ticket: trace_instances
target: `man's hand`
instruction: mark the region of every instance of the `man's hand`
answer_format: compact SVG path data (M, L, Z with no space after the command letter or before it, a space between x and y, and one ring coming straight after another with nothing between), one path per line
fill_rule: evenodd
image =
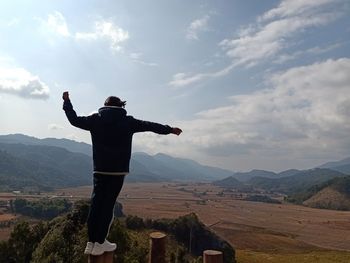
M172 132L170 133L174 134L179 135L183 132L182 131L180 128L174 127L173 129L172 127Z
M63 92L63 93L62 97L64 101L70 100L68 91L67 91Z

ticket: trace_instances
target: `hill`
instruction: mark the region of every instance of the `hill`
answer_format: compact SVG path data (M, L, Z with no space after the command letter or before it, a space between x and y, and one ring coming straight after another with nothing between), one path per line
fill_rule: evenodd
M21 134L11 134L7 135L0 135L0 143L18 144L31 145L36 145L53 146L63 148L71 152L87 154L86 155L92 156L92 149L90 144L85 143L81 142L77 142L73 140L65 139L49 138L39 139L34 137Z
M315 185L318 185L331 179L337 177L341 177L345 175L339 172L328 169L323 169L317 168L298 172L291 176L281 178L273 179L269 178L257 177L251 179L247 183L256 188L260 188L265 190L283 193L289 194L304 191L309 188Z
M296 174L301 171L300 170L294 169L287 170L279 173L271 172L272 171L259 170L255 169L248 172L238 172L233 174L232 177L242 182L246 182L255 177L261 177L274 179L279 178L291 176Z
M216 181L212 184L227 188L235 188L242 189L250 187L257 189L262 189L266 191L270 191L288 194L292 194L305 191L313 186L318 185L327 181L333 178L340 177L344 176L344 174L339 172L328 169L324 169L316 168L318 169L304 170L306 171L291 170L284 172L284 175L293 174L291 175L279 178L270 178L257 176L250 179L242 183L233 176L228 177L224 179ZM271 175L271 173L263 173L267 175ZM252 175L257 173L249 173Z
M338 210L350 210L350 175L345 177L338 177L325 182L319 185L316 185L304 191L291 195L287 200L297 203L316 208L320 208Z
M86 185L91 183L91 173L92 169L91 158L83 154L73 153L61 148L49 146L14 144L0 144L0 155L1 153L0 170L1 190L44 190L60 187Z
M326 168L334 170L350 175L350 157L339 161L329 162L324 164L318 167L321 168Z
M159 230L168 234L166 250L166 262L179 262L183 263L196 262L201 262L200 257L205 249L216 249L224 252L224 263L235 263L235 251L228 243L220 238L201 223L195 214L190 214L173 220L152 220L150 219L146 220L133 216L129 216L123 219L115 219L110 229L108 239L113 242L117 243L117 248L114 259L121 263L128 263L135 262L144 263L148 262L149 244L149 233L155 230ZM58 217L46 223L42 222L32 227L26 222L22 222L16 225L8 242L0 242L0 262L31 262L35 263L50 262L86 262L86 257L83 253L87 238L86 220L89 208L87 202L77 202L73 211L63 216Z
M238 190L245 190L249 189L249 186L246 184L236 179L235 177L231 176L226 178L225 178L221 180L215 181L214 180L213 184L224 188L230 188Z
M247 172L238 172L233 174L232 177L242 182L246 182L251 179L251 178L256 177L272 178L276 177L276 173L268 171L254 169L254 170Z

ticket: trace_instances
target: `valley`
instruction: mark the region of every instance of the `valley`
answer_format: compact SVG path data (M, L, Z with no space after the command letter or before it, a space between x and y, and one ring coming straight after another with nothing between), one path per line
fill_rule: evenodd
M285 203L279 204L273 204L258 202L243 201L224 193L219 187L204 183L126 183L122 191L119 200L123 205L124 213L149 218L174 218L188 213L195 212L203 222L218 234L224 238L237 250L238 262L322 262L314 259L320 256L330 260L324 262L348 262L350 258L350 212L318 209ZM56 191L56 195L63 194L89 198L91 190L89 186L76 188L67 188ZM299 261L287 261L294 258ZM339 259L338 261L331 261L332 258ZM257 257L260 261L254 261Z

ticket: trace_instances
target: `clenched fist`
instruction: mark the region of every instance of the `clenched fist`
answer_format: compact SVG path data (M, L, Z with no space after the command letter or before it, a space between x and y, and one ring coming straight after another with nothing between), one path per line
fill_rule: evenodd
M64 101L69 100L69 93L70 92L67 91L63 92L63 93L62 97Z

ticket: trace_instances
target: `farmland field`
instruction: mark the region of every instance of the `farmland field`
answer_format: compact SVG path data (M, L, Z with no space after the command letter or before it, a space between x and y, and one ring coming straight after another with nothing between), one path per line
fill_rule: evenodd
M288 262L350 262L350 212L316 209L284 203L280 204L273 204L238 200L237 195L223 192L221 188L207 184L200 184L134 183L125 185L119 197L119 201L123 204L125 213L150 218L174 218L194 211L204 223L234 246L237 251L237 258L239 263ZM91 191L91 187L82 187L78 188L57 190L56 194L70 196L74 198L89 198Z
M300 263L327 262L346 263L350 262L350 212L316 209L286 203L276 204L246 201L241 200L247 193L223 192L221 188L204 183L126 183L119 197L119 201L123 204L124 213L147 218L173 218L193 212L197 214L201 221L226 240L236 249L238 263L293 262ZM60 189L54 192L44 193L38 195L15 195L11 193L0 193L0 200L19 198L34 199L46 197L53 198L67 198L73 200L90 198L91 192L91 186ZM0 240L6 240L9 236L11 228L2 228L0 232ZM13 214L1 214L0 221L12 220ZM274 198L282 200L281 196L275 195Z

